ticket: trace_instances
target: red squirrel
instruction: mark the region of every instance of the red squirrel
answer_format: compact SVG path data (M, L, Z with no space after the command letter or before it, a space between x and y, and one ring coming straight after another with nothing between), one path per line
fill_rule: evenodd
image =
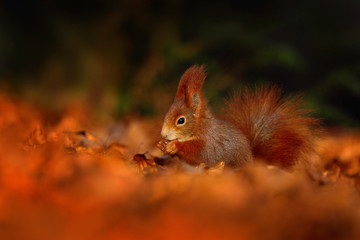
M194 65L186 70L180 80L176 95L173 103L165 116L161 132L163 139L158 143L158 147L166 154L177 155L188 164L195 165L204 164L210 167L224 160L226 166L237 168L252 162L256 159L261 159L270 165L277 165L285 168L294 166L298 161L305 161L308 155L313 150L313 134L316 130L317 120L306 115L308 111L300 109L299 97L280 98L280 90L274 86L265 86L252 90L248 87L243 89L239 94L227 101L221 115L215 116L208 107L202 91L202 86L206 77L204 66Z

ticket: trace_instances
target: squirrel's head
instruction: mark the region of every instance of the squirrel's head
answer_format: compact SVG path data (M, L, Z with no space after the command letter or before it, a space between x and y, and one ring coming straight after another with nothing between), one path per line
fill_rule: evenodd
M181 142L187 141L196 138L196 134L200 129L202 120L206 111L206 102L204 99L201 89L206 76L204 66L199 66L195 65L186 70L186 71L181 78L179 84L176 96L174 102L168 111L165 117L161 133L162 137L169 141L173 140L177 140Z

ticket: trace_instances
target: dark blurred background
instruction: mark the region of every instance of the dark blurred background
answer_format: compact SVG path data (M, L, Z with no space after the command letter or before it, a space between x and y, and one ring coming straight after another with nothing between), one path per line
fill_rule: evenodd
M244 84L276 83L287 93L304 92L306 106L316 110L315 115L322 118L327 125L360 126L360 1L356 0L295 0L273 0L197 2L188 0L164 0L152 1L140 0L108 1L94 0L82 1L56 0L52 1L40 0L24 1L6 0L0 2L0 89L52 109L77 101L88 104L92 107L119 117L135 113L148 116L157 116L166 111L174 96L179 78L185 69L193 64L206 64L209 76L204 87L205 93L214 107L221 104L223 99Z

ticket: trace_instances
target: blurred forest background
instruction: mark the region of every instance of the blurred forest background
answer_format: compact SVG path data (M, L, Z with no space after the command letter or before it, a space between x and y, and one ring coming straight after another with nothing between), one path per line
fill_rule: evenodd
M58 110L64 105L76 102L87 104L99 113L105 113L118 118L135 113L146 116L157 116L164 113L170 105L175 93L179 78L186 68L193 64L206 64L209 74L204 90L213 107L221 104L224 98L244 84L276 83L287 93L304 92L306 106L314 109L317 116L323 118L326 125L360 126L360 1L354 0L338 1L334 0L300 1L273 0L197 2L188 0L158 1L135 0L113 1L90 0L86 1L52 0L35 0L29 1L5 0L0 2L0 92L7 92L49 109Z

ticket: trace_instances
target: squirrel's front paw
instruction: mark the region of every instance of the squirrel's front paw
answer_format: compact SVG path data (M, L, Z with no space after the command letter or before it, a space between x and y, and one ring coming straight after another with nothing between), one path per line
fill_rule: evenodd
M157 146L160 150L164 152L166 149L166 147L168 143L168 141L164 139L162 139L157 145Z
M163 139L157 145L158 148L166 154L173 155L176 153L177 153L176 141L170 141Z
M172 155L176 154L178 149L177 149L176 145L176 141L170 141L172 142L168 142L166 146L165 151L167 154Z

